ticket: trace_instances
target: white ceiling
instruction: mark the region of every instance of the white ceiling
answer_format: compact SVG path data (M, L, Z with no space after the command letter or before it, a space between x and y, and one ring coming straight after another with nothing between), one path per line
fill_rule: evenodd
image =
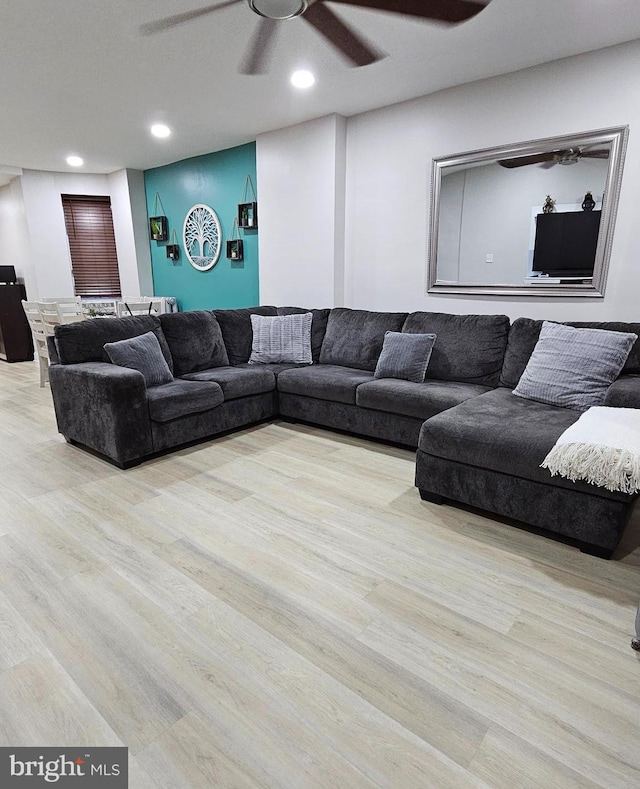
M85 171L100 173L128 167L143 169L254 140L257 134L335 112L348 116L456 85L635 39L640 37L640 1L629 0L494 0L480 15L452 29L390 14L334 4L331 8L390 55L385 60L364 68L349 68L302 18L281 22L269 75L251 77L237 74L237 67L259 19L243 2L169 31L148 37L139 35L140 24L205 5L208 0L55 0L0 0L0 175L8 166L49 170L70 170L64 159L71 152L85 157ZM317 76L316 86L307 92L296 91L287 81L292 69L309 67ZM175 131L168 140L151 139L148 130L150 123L165 122Z

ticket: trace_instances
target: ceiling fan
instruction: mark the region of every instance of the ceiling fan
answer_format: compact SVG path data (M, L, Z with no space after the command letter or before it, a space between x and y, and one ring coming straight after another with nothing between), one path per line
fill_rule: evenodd
M368 65L383 59L386 55L348 25L326 5L326 0L224 0L218 3L167 17L141 26L140 31L142 35L154 34L245 1L251 10L262 18L239 70L245 74L260 74L266 72L270 49L273 42L278 22L300 16L331 44L351 65L358 67ZM450 24L460 23L474 16L483 10L492 0L330 0L330 2L390 12Z
M581 158L604 159L608 159L610 154L609 149L592 149L588 147L582 148L578 147L564 150L548 151L531 155L502 160L498 162L501 166L510 169L526 166L539 164L547 168L555 166L556 164L565 165L571 165L576 164Z

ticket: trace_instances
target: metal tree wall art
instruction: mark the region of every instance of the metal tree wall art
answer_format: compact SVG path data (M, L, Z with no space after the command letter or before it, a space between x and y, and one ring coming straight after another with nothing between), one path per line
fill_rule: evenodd
M221 250L222 235L220 223L218 217L213 209L203 204L196 204L188 211L184 221L183 234L183 244L186 255L192 266L198 270L203 271L211 269L218 261Z

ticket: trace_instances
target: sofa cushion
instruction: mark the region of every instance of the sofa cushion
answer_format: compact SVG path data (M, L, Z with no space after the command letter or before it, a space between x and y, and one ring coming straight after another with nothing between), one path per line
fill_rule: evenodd
M228 366L229 362L221 331L215 316L209 311L199 310L179 313L168 313L160 316L160 322L174 362L174 374L178 376L214 367Z
M342 308L333 308L330 314L319 360L321 364L337 365L374 372L383 344L385 331L400 331L408 313L397 313L375 312Z
M356 404L356 389L361 384L373 380L373 374L362 370L332 365L320 365L287 370L280 373L277 379L278 390L283 392L326 400L351 404Z
M177 418L212 409L224 402L224 396L221 388L218 384L211 382L195 382L180 380L170 382L147 390L147 399L150 418L156 422L166 422Z
M423 383L415 383L410 381L393 379L376 379L376 380L359 385L356 392L356 404L361 407L425 419L490 390L489 387L475 384L435 381L428 380Z
M312 313L307 313L300 314L269 316L251 315L252 335L252 349L248 364L291 363L312 364L311 343L311 333Z
M113 364L141 372L145 380L145 386L150 387L167 383L173 380L173 376L163 355L156 335L151 331L139 336L105 344L105 351Z
M387 378L402 379L413 382L420 383L424 382L426 371L436 338L436 334L415 334L389 331L385 333L382 351L375 367L374 378Z
M169 368L173 373L173 359L157 316L143 315L145 316L130 316L119 318L99 318L68 324L55 326L55 343L61 364L72 364L86 362L110 362L104 348L105 344L135 337L151 331L156 335Z
M480 468L484 468L517 477L560 487L565 487L614 498L625 499L624 494L613 493L586 483L570 481L558 476L552 477L548 470L539 468L542 462L561 434L579 418L581 412L515 397L510 389L500 387L478 396L426 420L422 426L418 445L420 450L430 455Z
M227 352L230 366L247 362L251 354L252 342L252 336L251 315L276 315L277 311L275 306L261 306L242 309L214 310L213 313L217 320L220 327Z
M509 318L504 315L458 315L442 313L413 312L407 318L401 331L411 333L433 333L437 336L427 370L426 377L430 379L476 383L491 386L497 386L502 368L509 331Z
M636 334L585 328L579 328L544 321L538 341L517 386L513 391L513 395L585 412L589 407L603 405L609 385L617 378L629 354L631 348L638 338Z
M307 367L309 365L304 365L289 363L281 363L273 364L260 365L260 369L268 370L277 377L282 372L285 370ZM250 364L246 362L235 367L234 369L256 369L256 365Z
M526 318L517 318L511 326L500 379L500 384L514 389L523 373L538 340L543 321ZM608 322L568 322L564 325L572 326L576 328L589 328L636 333L640 338L640 323ZM622 374L640 374L640 339L633 346L622 370Z
M247 368L226 366L187 374L182 379L190 381L211 381L217 383L222 389L225 400L229 400L273 391L276 385L275 375L267 367L252 365Z
M312 359L315 364L319 361L322 344L326 331L328 319L331 311L330 309L307 309L296 307L278 307L277 310L278 315L286 315L312 312L311 341Z
M607 390L605 398L604 405L610 407L633 408L640 408L640 376L634 375L621 375Z

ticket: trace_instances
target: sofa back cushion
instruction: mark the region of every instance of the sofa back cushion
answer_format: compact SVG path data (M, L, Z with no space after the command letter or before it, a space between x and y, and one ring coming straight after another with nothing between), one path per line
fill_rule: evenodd
M212 368L229 365L229 361L219 324L211 311L200 310L160 315L160 322L174 362L174 375L179 376Z
M277 315L300 314L310 312L312 313L311 341L312 358L314 363L319 362L322 344L325 336L330 309L305 309L297 307L277 307Z
M151 331L156 335L163 354L172 373L173 373L173 360L158 317L149 315L116 318L99 318L68 324L55 326L55 343L60 364L72 364L86 362L111 361L104 350L104 344L139 336Z
M251 314L275 316L277 311L275 306L259 306L242 309L214 310L213 314L217 320L221 330L230 365L238 365L248 362L251 353L253 336L251 322Z
M517 386L538 341L543 321L526 318L517 318L511 326L503 366L500 378L500 384L513 389ZM590 328L614 331L636 333L640 338L640 323L608 322L566 322L567 325L577 328ZM640 374L640 339L633 345L621 374Z
M333 308L330 313L319 359L320 363L337 365L374 372L382 348L386 331L400 332L408 313L398 313L376 312L343 308Z
M509 318L504 315L458 315L442 313L414 312L407 317L402 332L437 335L426 374L427 379L445 380L480 384L488 386L498 386L509 334Z

